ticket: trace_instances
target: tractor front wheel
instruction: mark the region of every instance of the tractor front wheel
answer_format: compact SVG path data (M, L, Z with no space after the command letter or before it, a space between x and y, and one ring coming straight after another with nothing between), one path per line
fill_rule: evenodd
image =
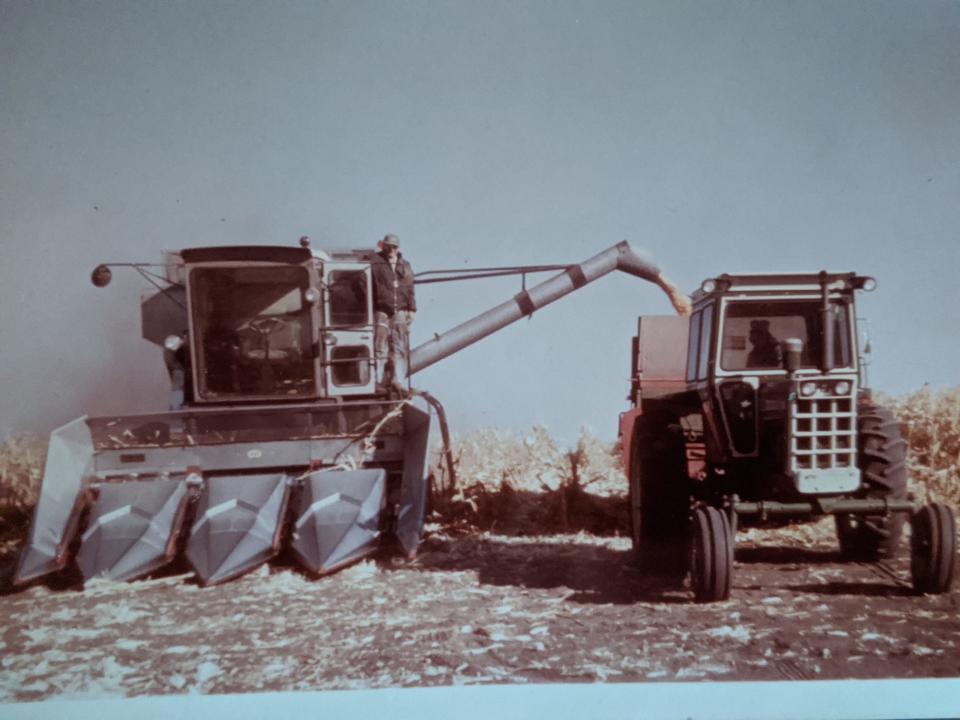
M716 507L700 507L695 511L692 525L690 571L695 600L699 602L711 602L729 599L731 589L734 553L734 541L727 515Z
M858 466L861 472L861 490L854 496L860 498L900 500L907 498L906 455L906 444L901 436L899 424L890 410L880 406L868 405L859 408L858 443ZM862 516L845 514L836 516L836 529L842 555L852 559L865 560L889 559L895 557L901 540L904 516L898 512L886 515Z
M931 503L920 508L911 519L911 574L915 591L919 593L940 594L948 591L952 583L956 550L956 527L953 512L948 506L937 503Z

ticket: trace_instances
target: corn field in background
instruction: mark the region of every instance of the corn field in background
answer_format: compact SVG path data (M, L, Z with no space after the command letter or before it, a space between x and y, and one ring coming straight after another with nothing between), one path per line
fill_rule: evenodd
M908 473L912 483L911 488L918 500L946 502L956 508L960 507L960 386L945 391L933 392L926 388L899 398L880 397L881 402L889 406L901 422L908 445Z
M30 517L38 496L47 446L47 441L34 436L20 435L9 438L0 445L0 544L6 544L18 540L25 535L28 529Z
M450 487L444 466L439 466L434 496L435 519L454 527L475 528L510 534L533 535L549 532L585 531L597 534L627 533L629 529L628 509L625 503L626 485L619 455L613 444L602 441L583 429L574 449L560 449L544 427L534 427L528 434L520 436L492 429L482 430L463 438L454 438L452 446L457 482L454 488Z
M452 441L457 483L452 488L442 465L437 478L433 519L463 533L480 529L520 535L584 531L597 534L627 534L629 527L625 480L617 448L584 430L573 449L562 449L541 426L521 436L489 428ZM902 423L909 449L908 464L912 491L917 500L946 502L960 507L960 386L935 393L926 388L899 398L881 397L879 401L891 407ZM39 491L47 440L20 434L0 443L0 544L16 543L25 535Z

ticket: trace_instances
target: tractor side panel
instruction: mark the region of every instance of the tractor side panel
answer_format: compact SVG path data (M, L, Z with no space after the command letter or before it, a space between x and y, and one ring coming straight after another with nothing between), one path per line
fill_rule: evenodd
M624 467L629 467L635 424L640 416L651 409L650 405L686 392L686 365L689 329L689 318L680 316L641 316L638 320L638 333L632 343L631 409L621 414L619 425Z
M689 328L689 318L680 316L641 316L638 321L638 341L636 345L636 356L634 361L637 395L634 399L635 404L642 407L642 399L660 397L686 391L686 368Z

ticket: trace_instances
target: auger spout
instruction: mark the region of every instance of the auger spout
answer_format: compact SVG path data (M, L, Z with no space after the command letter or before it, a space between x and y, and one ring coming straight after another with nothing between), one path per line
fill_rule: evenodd
M660 269L648 252L631 248L627 241L622 241L579 264L571 266L559 274L517 295L505 302L412 349L410 353L409 374L413 374L455 353L493 333L615 270L619 270L656 284L666 292L678 314L687 316L691 310L690 300L662 275Z

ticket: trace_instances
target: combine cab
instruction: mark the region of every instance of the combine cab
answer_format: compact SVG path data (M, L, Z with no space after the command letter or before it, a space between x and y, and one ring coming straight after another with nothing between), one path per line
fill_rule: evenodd
M142 299L143 337L162 348L171 381L169 411L138 416L81 418L53 432L29 542L21 554L14 581L21 584L54 573L75 562L84 579L99 577L123 580L145 576L183 554L203 585L226 581L271 559L286 546L310 573L325 574L374 552L385 539L407 557L415 554L423 526L428 487L428 451L435 426L442 425L442 407L426 392L385 390L378 386L373 324L370 252L324 253L302 247L227 247L188 249L165 256L167 287ZM648 256L636 253L624 241L578 265L511 269L511 273L560 269L561 273L408 352L411 375L617 268L662 286L681 311L690 309ZM95 286L107 285L112 271L103 264L92 273Z
M682 553L687 552L695 597L701 601L726 599L730 592L737 517L798 517L834 514L840 548L845 557L867 560L893 557L898 551L905 517L911 517L911 567L916 590L941 594L951 587L955 554L955 520L950 508L936 503L918 508L907 498L906 446L892 412L876 404L865 386L864 352L858 343L855 292L874 288L874 279L850 273L723 275L705 281L694 297L691 317L641 317L633 347L632 408L621 416L620 430L629 482L634 548L642 561L682 564Z

